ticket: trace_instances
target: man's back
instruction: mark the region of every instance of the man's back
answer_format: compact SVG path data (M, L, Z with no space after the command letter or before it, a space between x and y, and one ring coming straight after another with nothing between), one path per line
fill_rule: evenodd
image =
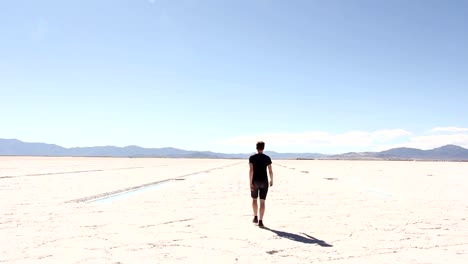
M268 182L267 169L268 165L272 164L271 158L268 156L262 153L258 153L253 155L249 158L249 163L253 164L254 173L253 177L253 181L261 181Z

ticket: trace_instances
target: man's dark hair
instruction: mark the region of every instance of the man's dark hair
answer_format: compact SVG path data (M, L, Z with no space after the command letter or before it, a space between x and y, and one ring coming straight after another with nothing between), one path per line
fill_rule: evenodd
M256 148L258 150L264 150L265 144L263 141L259 141L258 143L257 141Z

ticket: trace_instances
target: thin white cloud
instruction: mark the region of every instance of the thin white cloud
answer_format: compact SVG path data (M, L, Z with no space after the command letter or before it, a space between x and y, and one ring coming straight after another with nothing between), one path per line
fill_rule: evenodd
M365 149L372 147L380 143L384 143L402 137L411 135L411 132L401 129L387 129L385 130L379 130L371 132L361 131L351 131L340 134L333 134L321 131L315 131L303 133L279 133L265 134L253 136L245 136L233 138L221 141L220 143L224 145L239 146L248 146L257 141L262 140L276 146L285 147L283 146L295 147L299 146L304 147L359 147Z
M457 133L468 132L468 128L452 127L436 127L431 130L433 132L440 132Z
M372 136L374 140L384 142L394 140L394 139L406 136L408 136L412 135L412 133L403 129L387 129L385 130L379 130L372 133Z
M149 0L147 1L151 4L155 4L156 2L156 0Z
M468 133L459 133L457 134L430 135L424 136L417 136L410 138L410 140L406 142L398 144L380 145L376 147L376 150L385 150L393 148L404 147L423 149L428 150L426 149L431 149L451 144L460 146L468 149Z
M351 131L339 134L334 134L322 131L315 131L303 133L280 133L264 134L253 136L236 137L218 142L221 145L243 147L249 147L257 141L262 140L275 148L288 149L306 149L315 150L319 149L325 151L329 149L344 152L349 150L364 151L370 150L375 151L380 151L400 147L406 147L422 149L431 149L450 144L468 148L468 129L453 127L440 127L430 130L438 134L422 135L415 135L411 132L403 129L386 129L369 132L367 131Z

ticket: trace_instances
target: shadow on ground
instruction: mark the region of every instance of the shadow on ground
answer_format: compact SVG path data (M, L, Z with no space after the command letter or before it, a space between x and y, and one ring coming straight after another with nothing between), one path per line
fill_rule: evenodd
M333 245L331 245L322 240L317 239L304 233L302 233L302 235L295 234L277 230L271 229L267 227L265 227L262 229L270 231L274 233L279 236L279 237L289 239L298 242L308 244L316 244L322 247L333 247Z

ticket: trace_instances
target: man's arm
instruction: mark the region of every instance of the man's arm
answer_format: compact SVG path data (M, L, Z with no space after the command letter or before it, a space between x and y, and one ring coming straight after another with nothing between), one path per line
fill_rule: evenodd
M273 171L271 163L269 166L268 164L268 168L270 177L270 186L273 186Z
M254 171L253 164L251 163L249 163L250 167L249 175L250 181L250 187L253 192L254 189L253 181Z

